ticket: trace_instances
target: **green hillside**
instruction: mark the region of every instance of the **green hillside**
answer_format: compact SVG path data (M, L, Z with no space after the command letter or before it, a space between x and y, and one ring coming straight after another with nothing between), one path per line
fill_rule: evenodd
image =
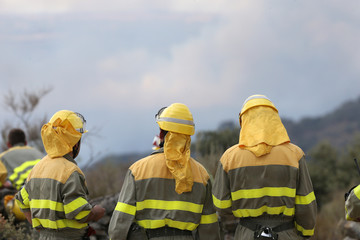
M283 119L283 123L287 129L289 135L292 142L300 146L306 152L316 145L319 142L325 140L329 141L332 145L338 149L345 147L348 144L354 139L355 135L360 133L360 96L358 99L344 103L333 111L323 116L312 118L305 118L297 122L287 119Z

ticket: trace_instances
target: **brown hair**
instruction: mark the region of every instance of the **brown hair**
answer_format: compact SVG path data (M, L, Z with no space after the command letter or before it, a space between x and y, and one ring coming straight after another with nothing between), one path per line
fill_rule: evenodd
M16 128L11 130L10 131L8 135L8 143L12 145L13 147L15 144L22 143L26 144L25 134L23 130Z

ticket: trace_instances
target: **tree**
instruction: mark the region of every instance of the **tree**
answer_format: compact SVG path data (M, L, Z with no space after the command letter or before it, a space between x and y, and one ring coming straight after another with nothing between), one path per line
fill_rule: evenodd
M25 90L20 96L16 95L13 91L9 91L8 93L4 95L4 108L9 111L16 117L10 121L12 122L5 122L1 129L2 144L1 146L3 151L7 148L6 146L7 136L9 129L14 128L19 128L23 129L26 135L28 143L36 147L40 150L43 150L43 147L41 139L40 130L42 126L46 121L46 115L39 119L34 119L33 114L35 110L38 106L43 97L44 97L53 89L49 87L50 88L44 88L38 91L29 91Z
M219 125L218 131L205 131L199 132L196 136L196 143L192 146L196 156L197 160L203 164L210 174L214 176L215 174L218 163L221 156L225 150L239 142L239 135L240 129L234 126L236 125L229 121L225 121Z
M329 202L330 193L338 188L337 169L338 154L335 148L327 141L322 141L315 146L309 153L310 160L308 164L309 171L312 181L314 189L315 194L317 199L318 207L322 206L327 202Z

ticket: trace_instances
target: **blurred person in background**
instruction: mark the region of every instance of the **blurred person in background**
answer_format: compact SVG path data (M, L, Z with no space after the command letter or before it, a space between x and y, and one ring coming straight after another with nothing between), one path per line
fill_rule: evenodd
M41 135L45 150L47 154L44 158L35 165L28 177L26 183L22 189L17 193L16 198L18 204L33 227L39 231L40 240L55 239L63 240L67 239L72 240L87 239L94 232L88 225L88 221L97 221L104 215L105 209L98 205L91 206L88 200L88 190L85 181L85 177L75 160L80 151L80 146L82 135L86 132L85 127L86 121L82 115L72 111L62 110L55 113L47 124L43 125L41 131Z
M303 151L297 146L291 143L286 130L282 123L277 110L273 103L264 95L253 95L246 99L239 115L239 121L241 126L239 143L227 149L221 158L214 181L213 194L215 206L221 218L233 214L239 221L235 233L234 239L238 240L261 239L268 239L289 240L310 238L314 233L317 206L312 184L308 171Z
M131 166L128 171L109 225L109 235L112 240L139 239L179 239L194 239L215 240L220 239L217 216L212 202L211 185L208 173L202 165L190 157L190 150L191 136L195 131L195 127L191 113L186 105L179 103L175 103L160 110L156 116L156 121L160 128L159 141L158 146L152 154L138 161Z
M23 185L29 173L35 164L40 161L44 154L38 150L34 148L27 145L26 136L23 130L18 128L14 128L9 131L7 138L7 144L8 150L7 150L0 154L0 201L1 199L0 208L0 213L7 217L8 213L4 210L8 202L13 199L14 195Z
M345 194L345 216L346 220L360 222L360 185L357 185L349 190L348 193Z

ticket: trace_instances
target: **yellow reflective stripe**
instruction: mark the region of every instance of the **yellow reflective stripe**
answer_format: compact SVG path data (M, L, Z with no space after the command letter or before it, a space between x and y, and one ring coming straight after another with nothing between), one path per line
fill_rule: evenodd
M86 211L82 211L78 214L75 216L76 221L77 220L80 220L84 218L85 217L86 217L90 214L90 210Z
M18 199L15 199L15 200L20 208L23 209L29 209L29 206L26 206L21 203Z
M180 229L183 230L187 230L192 231L196 229L198 225L198 224L193 223L189 222L184 222L176 221L169 219L162 219L158 220L140 220L136 222L141 226L147 229L153 229L162 227L167 226Z
M287 208L286 206L274 207L270 207L265 205L257 209L240 209L233 211L234 216L239 217L257 217L262 215L262 214L266 213L270 215L275 215L282 214L288 216L294 216L295 210L295 208Z
M48 219L44 219L34 218L32 220L32 225L34 228L40 226L40 225L45 228L52 229L72 228L77 229L81 229L86 227L89 225L86 223L80 223L74 220L69 220L65 219L53 221Z
M82 197L80 197L76 199L69 203L65 205L64 204L64 208L65 214L68 214L74 211L87 204L88 204L88 201Z
M260 198L265 196L276 197L280 197L284 196L289 197L295 197L296 193L296 189L285 187L263 187L265 188L253 189L248 189L244 190L244 189L233 192L231 194L233 201L241 199L258 198Z
M296 229L300 232L301 232L303 236L310 236L314 235L314 228L312 229L305 229L301 226L299 225L295 222Z
M123 212L128 214L133 215L135 216L136 212L136 208L135 206L120 202L118 202L115 208L115 211Z
M354 193L359 200L360 198L360 185L355 188L354 187L354 191L353 189Z
M232 202L231 199L227 200L223 200L217 199L213 194L213 202L216 207L220 209L230 208L232 206Z
M61 203L54 201L50 200L46 200L32 199L30 202L30 206L33 210L33 208L48 209L56 211L59 211L64 212L64 208L63 203Z
M23 204L20 205L27 207L25 208L29 208L29 198L28 198L29 196L25 188L26 187L23 187L20 192L21 198L22 198L22 202Z
M22 185L27 177L31 171L33 169L30 169L24 173L20 175L19 179L14 183L16 184L14 184L17 189L19 189L23 186Z
M218 221L218 218L215 212L214 214L206 215L202 215L201 217L200 224L210 224L214 223Z
M181 201L174 201L154 200L144 200L144 201L136 203L136 207L137 211L139 211L145 209L151 209L172 210L176 210L189 211L195 213L201 213L203 208L203 204L197 204L189 202Z
M42 159L35 159L37 160L28 161L22 164L14 169L14 173L9 177L9 180L13 181L18 177L18 173L22 172L24 170L28 167L30 166L34 166L35 164L41 160Z
M309 204L314 201L315 201L315 197L314 192L309 193L308 195L304 196L296 195L295 202L295 204L301 205L305 205Z

